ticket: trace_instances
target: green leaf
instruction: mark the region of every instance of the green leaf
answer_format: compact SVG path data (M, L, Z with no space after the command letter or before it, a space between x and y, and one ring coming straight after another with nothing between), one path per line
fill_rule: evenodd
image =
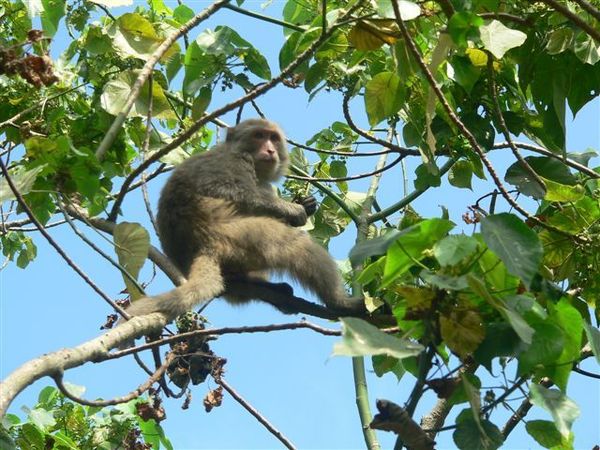
M451 62L448 66L448 76L455 81L461 86L470 94L477 81L479 80L481 73L481 69L473 65L469 58L464 56L454 55L451 60Z
M424 350L423 346L403 338L400 338L384 333L374 326L361 319L347 317L341 319L342 327L342 341L334 344L333 355L346 356L386 355L400 360L417 355Z
M434 244L443 237L454 227L454 223L450 221L442 219L430 219L421 222L402 231L393 245L388 248L386 257L386 261L382 283L382 287L387 286L404 273L418 261L424 257L425 250L431 249Z
M501 22L497 20L493 20L487 25L480 26L480 36L485 48L491 52L496 58L501 59L508 50L521 46L525 42L527 35L520 31L508 28Z
M553 55L561 53L571 48L574 38L574 34L572 29L565 27L551 32L546 47L548 54Z
M519 364L519 373L524 374L539 366L546 366L555 363L562 353L562 349L564 342L564 334L561 328L554 324L546 322L534 323L535 332L531 341L531 345L523 352L518 356Z
M534 277L537 273L543 254L543 248L536 233L517 217L508 213L502 213L484 218L481 223L482 236L488 246L504 263L510 273L521 278L526 286L530 287Z
M583 325L590 345L598 363L600 364L600 330L594 327L586 322L585 321Z
M427 164L420 164L415 170L415 176L414 185L415 189L422 190L424 191L430 187L437 187L441 185L441 178L439 173L431 173Z
M484 23L483 19L473 12L461 11L453 14L448 23L448 31L453 41L458 45L466 48L468 41L473 40L478 36L479 29Z
M150 244L150 240L148 232L140 225L136 223L121 222L115 226L113 237L115 245L115 250L118 256L120 265L135 279L137 279L140 271L148 255ZM123 277L129 293L134 300L144 295L142 294L136 284L123 274Z
M463 160L459 160L452 166L449 173L448 180L451 185L459 188L463 188L472 189L471 180L472 182L473 170L472 165L469 161Z
M562 441L562 437L553 422L542 420L534 420L526 422L526 430L539 444L546 448L556 447L560 445Z
M184 58L185 74L182 86L184 94L191 97L201 88L210 84L221 70L225 66L221 66L213 56L207 55L195 41L190 43Z
M401 82L400 78L393 72L381 72L376 75L367 83L365 91L365 106L370 125L374 126L386 118L398 112L402 106L405 97L404 90L404 86Z
M310 93L314 89L326 78L328 69L331 63L328 61L322 60L324 61L319 61L312 65L306 74L304 86L306 91Z
M566 165L554 158L546 157L526 157L525 160L536 173L546 180L548 180L565 185L575 185L577 181ZM517 187L521 193L540 199L544 198L545 193L541 186L534 180L526 169L517 161L506 170L505 181Z
M452 266L457 264L472 256L477 251L479 244L475 238L464 235L450 235L435 244L433 249L434 255L442 267L443 266Z
M197 37L195 41L202 50L206 53L216 55L223 54L228 56L233 54L235 50L235 47L232 40L239 36L234 30L228 27L222 27L215 31L208 29L206 30Z
M66 5L64 0L42 0L43 10L41 17L42 29L44 30L44 34L52 38L58 30L60 20L65 14L66 9L65 8Z
M580 414L579 406L574 402L561 392L555 389L549 389L537 384L532 384L530 388L530 401L535 405L547 410L553 417L556 427L563 437L568 437L572 424Z
M267 80L271 80L271 71L268 63L266 58L254 48L249 48L245 54L244 61L249 70L254 74L260 78Z
M31 423L24 423L21 429L21 433L23 437L26 441L22 447L20 448L40 449L40 450L45 448L45 443L44 432L38 427Z
M28 194L32 188L38 175L43 171L46 166L45 164L32 169L16 172L11 169L10 177L18 192L22 195ZM8 184L7 180L3 177L0 181L0 204L6 201L15 199L13 192Z
M206 87L201 88L198 96L194 99L191 112L193 120L199 120L202 116L208 107L211 101L212 97L212 90L208 86L204 86Z
M457 422L457 427L453 434L453 439L458 448L462 450L494 450L498 448L503 444L504 440L503 436L497 426L487 420L481 420L479 425L472 416L465 415L463 419Z
M544 180L547 190L544 200L558 202L576 202L585 196L585 189L580 185L571 186L562 184L549 180Z
M130 56L144 60L148 59L160 44L163 40L156 32L151 22L141 15L137 13L126 13L121 16L112 24L108 30L108 34L113 38L113 42L118 51L125 57Z
M474 292L483 298L492 306L508 321L515 331L523 341L529 345L532 341L532 337L534 334L534 330L527 323L519 313L515 311L504 301L490 294L485 285L481 280L472 274L467 274L469 285Z
M522 345L521 340L509 323L502 322L486 323L486 334L484 339L477 348L473 355L476 362L482 365L490 372L492 372L492 362L495 358L504 356L509 357L515 356Z
M374 355L372 358L373 369L376 375L380 377L389 372L393 373L396 377L399 382L403 376L406 372L402 364L402 362L395 358L385 355Z
M583 319L579 311L573 306L572 306L567 298L563 297L555 306L551 311L550 320L561 328L563 332L564 338L561 354L553 364L547 368L544 374L550 378L560 388L565 391L567 386L568 380L572 370L572 362L577 360L580 354L581 343L583 332Z
M100 100L102 108L110 114L117 115L122 111L127 99L136 80L139 74L138 70L123 71L114 79L105 84ZM159 83L155 82L152 85L152 116L157 118L170 119L175 119L176 117ZM147 81L142 87L141 92L134 104L129 114L129 117L144 117L148 114L149 106L149 82Z
M194 11L190 8L183 4L179 4L173 11L173 18L178 22L183 25L195 16Z
M594 38L590 36L585 32L581 31L577 36L575 40L575 44L574 49L575 54L579 60L586 64L595 65L600 59L600 46L595 42Z

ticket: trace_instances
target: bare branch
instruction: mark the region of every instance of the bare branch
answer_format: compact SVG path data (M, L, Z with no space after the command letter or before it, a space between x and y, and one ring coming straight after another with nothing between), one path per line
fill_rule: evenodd
M38 229L41 234L65 261L91 288L116 311L124 317L128 317L124 310L119 306L93 282L93 281L66 253L62 248L50 235L46 230L44 226L37 218L16 187L3 161L0 158L0 168L10 188L24 211L31 221Z
M397 434L399 439L411 450L433 450L435 447L435 441L413 420L405 409L394 403L387 400L378 400L376 404L378 411L370 425L370 428L387 431L391 431Z
M170 353L165 359L164 363L151 375L149 379L133 391L126 395L107 400L100 400L92 401L81 398L69 392L63 381L63 373L61 372L52 376L58 388L66 397L75 402L83 405L97 407L105 407L125 403L139 397L145 392L151 388L153 384L158 382L174 358Z
M287 448L291 450L295 450L296 448L291 442L262 415L251 405L220 376L215 378L216 383L223 387L236 401L254 417Z
M542 2L551 7L557 11L587 33L587 34L600 43L600 32L593 27L584 20L579 16L571 11L564 5L555 0L541 0ZM583 7L583 3L579 3L580 0L576 3Z
M544 182L538 174L533 169L522 156L513 142L500 107L497 92L495 78L495 73L493 65L493 57L491 53L487 51L488 58L487 65L489 81L488 86L489 94L492 101L494 114L499 127L515 157L523 168L531 177L534 181L538 183L544 192L546 191L546 186Z
M592 169L585 166L575 161L552 152L551 151L539 146L531 144L518 142L513 142L516 147L520 148L544 155L558 160L578 171L594 179L600 179L600 173L596 172ZM492 149L500 149L509 147L509 142L501 142L493 145Z

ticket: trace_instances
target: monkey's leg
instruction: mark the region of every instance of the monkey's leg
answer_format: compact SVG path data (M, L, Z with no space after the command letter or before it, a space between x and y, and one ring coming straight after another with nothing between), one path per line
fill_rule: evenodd
M136 300L126 311L133 316L145 315L155 312L159 312L165 315L168 319L172 319L190 310L197 304L211 299L221 294L224 289L223 279L218 261L212 256L199 254L193 261L187 282L169 292L153 297L146 297Z
M326 250L312 241L306 233L294 228L274 219L261 217L248 217L237 219L223 226L219 231L229 243L230 252L223 255L222 264L227 271L238 272L247 272L259 270L272 270L286 272L299 281L302 285L316 294L327 306L342 310L363 310L362 302L348 297L343 288L337 266Z

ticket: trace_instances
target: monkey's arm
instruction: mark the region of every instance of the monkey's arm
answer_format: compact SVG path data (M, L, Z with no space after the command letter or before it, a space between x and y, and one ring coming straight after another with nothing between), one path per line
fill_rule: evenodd
M286 201L272 194L268 197L260 196L252 198L244 198L243 201L236 205L241 213L255 215L266 216L282 220L290 225L295 227L304 225L307 220L307 214L304 206Z

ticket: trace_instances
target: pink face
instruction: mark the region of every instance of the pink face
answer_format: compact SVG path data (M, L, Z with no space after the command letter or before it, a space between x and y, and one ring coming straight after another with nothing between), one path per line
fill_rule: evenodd
M277 130L266 128L254 130L251 137L253 144L252 146L255 150L253 154L257 174L260 179L270 181L277 178L277 174L280 164L280 159L279 152L282 148L281 135Z

